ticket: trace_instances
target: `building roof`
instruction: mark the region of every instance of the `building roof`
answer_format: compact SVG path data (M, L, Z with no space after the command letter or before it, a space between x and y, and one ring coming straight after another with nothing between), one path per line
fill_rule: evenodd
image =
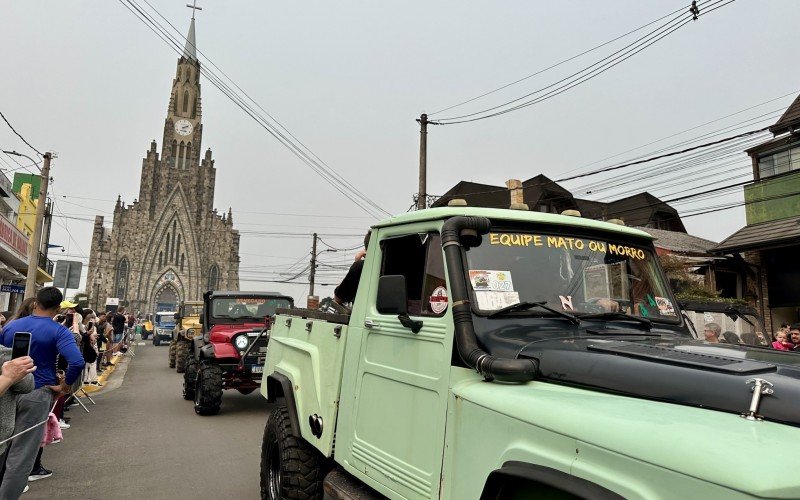
M797 128L800 124L800 94L787 109L775 124L769 128L770 132L776 135L791 131L793 128Z
M714 252L734 252L763 249L800 242L800 215L787 218L750 225L744 227L727 238L714 248Z
M652 236L638 229L626 226L580 217L566 216L533 211L489 208L479 207L440 207L410 212L395 216L376 223L373 227L383 227L400 224L407 224L437 220L441 220L456 216L473 216L486 217L490 219L558 226L570 226L582 229L598 230L652 240Z
M195 21L194 16L191 20L189 31L187 36L186 41L185 47L183 53L183 57L192 60L197 60L196 53L195 26Z
M609 218L618 218L624 220L628 225L635 226L645 226L652 220L654 215L659 212L663 213L669 216L672 228L680 231L685 232L685 228L676 209L654 196L648 192L643 192L613 201L608 203L608 207L606 215Z
M466 181L461 181L443 195L433 203L432 207L438 207L447 206L448 202L454 199L463 199L471 206L481 206L497 208L508 208L510 203L509 191L503 186L499 186L483 184Z
M642 231L646 232L655 238L654 246L674 252L689 254L708 253L718 245L717 242L680 232L663 230L654 228L638 227Z

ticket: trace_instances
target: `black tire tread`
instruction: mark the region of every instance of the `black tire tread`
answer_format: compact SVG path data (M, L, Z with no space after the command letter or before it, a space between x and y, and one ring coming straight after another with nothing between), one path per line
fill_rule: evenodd
M195 392L195 387L197 376L197 360L192 357L187 362L184 374L183 391L183 399L188 400L194 400Z
M169 346L168 359L169 368L175 368L176 345L174 342L170 342Z
M175 360L175 365L177 373L184 373L186 365L186 357L188 353L188 343L179 340L176 347Z
M208 364L198 369L198 379L200 394L200 400L199 405L195 404L195 412L204 416L217 414L220 408L222 396L223 374L221 367L213 364Z
M267 444L269 434L274 433L277 439L281 458L281 473L282 483L280 487L281 498L293 500L321 500L323 496L323 481L328 467L327 460L314 448L303 439L293 436L288 411L285 406L277 406L271 412L266 425L262 444L261 465L261 494L262 500L268 500L267 472L268 468Z

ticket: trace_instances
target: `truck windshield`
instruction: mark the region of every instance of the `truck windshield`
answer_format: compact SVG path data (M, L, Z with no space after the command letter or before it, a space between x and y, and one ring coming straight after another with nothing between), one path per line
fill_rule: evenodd
M647 319L654 322L679 323L678 313L669 288L660 271L656 258L650 248L625 241L541 232L493 232L484 236L482 244L466 251L467 272L474 313L484 317L503 308L522 302L542 302L548 306L577 316L624 317L621 313ZM538 307L508 313L508 316L546 316L554 314Z
M182 310L181 316L184 317L192 317L192 316L196 317L202 314L202 304L184 304Z
M251 318L262 319L267 316L273 316L277 308L287 308L291 307L291 302L285 298L253 297L224 297L213 299L211 309L213 318L228 319Z
M174 313L171 312L166 314L156 314L156 326L163 328L173 328L175 325Z
M710 308L696 307L692 306L684 309L686 316L689 320L695 337L708 342L714 342L763 346L769 346L770 339L759 317L752 313L740 311L734 308L727 311L714 310Z

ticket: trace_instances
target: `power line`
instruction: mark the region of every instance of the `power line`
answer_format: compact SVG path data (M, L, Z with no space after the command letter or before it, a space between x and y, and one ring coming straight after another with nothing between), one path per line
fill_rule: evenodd
M685 6L671 12L659 18L600 44L582 52L545 68L489 91L483 93L477 96L428 114L430 116L444 112L477 100L527 80L533 77L555 68L580 57L628 36L679 12L684 10Z
M11 124L1 111L0 116L16 136L20 138L24 143L34 151L41 157L44 155L36 148L29 143Z
M634 42L593 64L554 83L511 101L476 112L427 122L434 125L448 125L472 122L506 114L538 103L558 95L598 76L673 33L693 20L692 16L687 17L685 13L672 19ZM549 89L550 90L539 96L511 107L507 106L541 93ZM709 0L700 4L710 6L723 1L719 0L708 4Z

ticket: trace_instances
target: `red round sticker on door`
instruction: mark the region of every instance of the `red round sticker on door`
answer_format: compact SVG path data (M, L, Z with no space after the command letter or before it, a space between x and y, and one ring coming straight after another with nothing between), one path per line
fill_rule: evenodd
M441 314L447 309L448 305L448 297L446 287L441 286L434 289L430 297L430 308L433 313L437 314Z

